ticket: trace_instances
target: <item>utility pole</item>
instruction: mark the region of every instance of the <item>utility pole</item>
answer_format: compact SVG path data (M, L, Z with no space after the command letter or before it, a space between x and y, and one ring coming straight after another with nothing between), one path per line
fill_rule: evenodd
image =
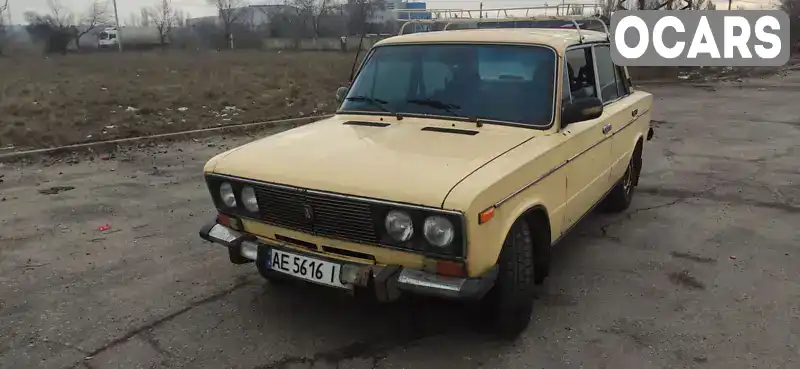
M481 2L479 6L479 19L482 19L483 17L483 2Z
M117 30L117 38L118 50L120 53L123 51L122 38L122 32L121 27L119 21L117 5L117 1L113 0L114 13L116 26Z
M732 0L729 0L728 9L729 10L731 10L732 4Z

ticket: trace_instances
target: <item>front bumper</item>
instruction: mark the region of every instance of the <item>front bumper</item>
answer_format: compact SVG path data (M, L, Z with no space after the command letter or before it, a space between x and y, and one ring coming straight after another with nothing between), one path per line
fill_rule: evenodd
M321 254L286 248L278 242L267 242L252 235L237 231L218 223L214 222L202 227L199 233L204 240L227 247L232 262L238 264L268 260L271 249L285 249L293 253L336 262L355 272L343 274L341 282L352 289L372 289L379 301L389 301L397 299L403 293L409 293L467 300L481 299L493 286L498 272L497 266L481 277L471 277L463 278L438 275L419 270L408 269L398 265L382 265L360 264L330 259Z

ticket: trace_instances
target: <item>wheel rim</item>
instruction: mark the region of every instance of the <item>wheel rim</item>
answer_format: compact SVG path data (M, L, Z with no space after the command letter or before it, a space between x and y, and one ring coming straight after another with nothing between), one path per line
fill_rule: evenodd
M622 183L623 189L626 196L629 195L632 189L633 185L633 163L629 163L624 177Z

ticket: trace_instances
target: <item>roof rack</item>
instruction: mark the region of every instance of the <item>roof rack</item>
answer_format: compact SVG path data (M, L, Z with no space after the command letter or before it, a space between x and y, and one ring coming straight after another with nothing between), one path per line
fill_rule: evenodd
M400 35L411 33L476 28L564 28L574 26L578 34L578 39L582 42L580 21L595 21L602 25L601 29L582 28L586 30L604 31L610 40L610 34L608 24L612 13L617 10L626 10L637 6L626 7L625 3L629 2L633 4L633 0L616 0L615 4L610 2L595 0L573 0L559 4L527 7L466 9L394 9L398 16L405 15L406 22L401 26L399 31ZM653 4L649 7L654 10L685 10L693 8L693 0L661 0L661 4ZM681 7L682 1L686 4Z
M598 22L603 28L582 28L586 30L592 30L604 32L609 38L608 19L600 14L606 13L598 3L594 2L574 3L575 2L549 6L483 9L395 9L398 14L406 14L409 19L400 27L399 34L465 29L484 28L574 28L578 34L578 38L582 43L581 22L585 26L588 21ZM430 15L431 19L413 19L412 14ZM490 14L496 15L490 18Z

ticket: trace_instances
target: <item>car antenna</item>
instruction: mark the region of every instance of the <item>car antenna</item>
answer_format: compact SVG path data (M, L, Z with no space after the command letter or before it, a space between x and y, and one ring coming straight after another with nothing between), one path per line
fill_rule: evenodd
M362 46L365 34L362 32L359 42L357 50L353 63L351 70L351 73L349 79L349 83L351 83L352 84L356 68L356 67Z

